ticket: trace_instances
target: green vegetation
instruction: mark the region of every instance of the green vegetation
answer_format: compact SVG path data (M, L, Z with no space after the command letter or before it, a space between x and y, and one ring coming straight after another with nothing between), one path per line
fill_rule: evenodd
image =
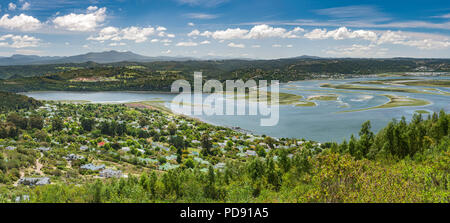
M41 76L0 81L0 88L6 91L14 92L37 91L41 91L45 90L56 91L64 90L71 91L90 91L113 90L160 91L170 91L171 84L176 80L181 79L185 79L185 77L174 74L161 74L149 71L131 69L124 67L107 67L105 68L93 68L69 70L52 74Z
M0 104L0 111L10 111L24 109L32 109L42 105L42 103L34 99L24 96L16 94L11 93L3 92L0 91L0 99L1 97Z
M325 83L327 84L322 84L321 87L328 88L340 89L355 90L360 90L381 91L399 92L408 93L428 94L439 95L445 95L449 96L450 94L449 92L445 92L441 91L437 92L431 92L418 89L405 88L393 87L379 87L365 86L349 84L331 84Z
M426 110L416 110L415 113L422 114L430 114L430 112Z
M371 122L363 123L359 135L341 143L318 143L302 139L274 138L241 133L227 128L214 126L189 118L174 115L142 103L124 105L90 104L72 104L47 102L42 107L8 111L2 110L0 117L0 196L0 202L65 202L383 202L450 202L449 180L450 176L450 116L442 111L424 118L416 113L409 124L404 119L394 120L376 134L371 131ZM49 177L51 184L39 186L27 186L20 182L26 177ZM105 175L104 168L117 175ZM90 164L93 169L86 169L86 164Z
M255 91L256 96L256 100L254 101L272 103L272 97L278 97L278 104L281 105L290 105L295 104L299 102L303 99L303 96L289 93L280 92L276 94L277 93L262 91ZM231 95L231 97L234 93L234 99L249 100L250 96L249 92L246 92L245 95L240 95L236 93L230 92L224 92L225 95Z
M431 80L411 79L387 79L385 80L364 81L353 82L353 83L358 84L371 84L392 85L399 85L416 86L437 87L450 87L450 80L444 80L446 79L438 80Z
M307 100L311 100L328 101L336 101L338 99L338 95L315 95L308 97Z
M104 90L138 90L169 91L172 81L176 79L185 79L192 82L194 71L202 71L205 79L216 79L220 81L240 79L247 80L252 79L257 80L278 80L282 82L316 79L357 77L363 75L391 72L415 72L420 67L425 66L436 72L450 72L450 63L448 59L333 59L290 58L275 60L223 60L201 61L169 61L147 62L122 62L106 64L93 63L93 62L73 64L13 66L0 66L0 79L4 79L0 84L0 89L5 91L18 92L37 90L89 90L93 91ZM83 82L78 80L87 80L92 82Z
M294 105L297 107L313 107L318 105L314 102L308 101L302 101Z
M364 111L373 109L392 108L406 106L424 106L429 104L431 103L425 100L417 99L403 96L391 95L381 95L389 98L389 101L386 103L378 106L367 108L344 111L341 112L349 112Z

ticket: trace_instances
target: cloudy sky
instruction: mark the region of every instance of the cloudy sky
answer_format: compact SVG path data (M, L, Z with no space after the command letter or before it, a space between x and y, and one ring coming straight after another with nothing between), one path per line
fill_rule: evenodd
M62 56L109 50L130 51L149 56L186 56L203 58L215 57L278 58L308 55L327 57L418 57L450 58L450 2L439 0L395 0L385 1L379 0L365 1L329 0L322 1L306 0L128 0L45 0L0 0L0 56L9 56L13 54L30 54L56 56Z

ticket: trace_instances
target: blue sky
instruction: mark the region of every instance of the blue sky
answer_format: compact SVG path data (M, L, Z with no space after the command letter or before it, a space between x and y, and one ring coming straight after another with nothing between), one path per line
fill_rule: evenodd
M100 0L83 1L73 0L0 0L0 56L9 56L13 54L30 54L54 56L69 55L109 50L130 51L149 56L186 56L202 58L215 57L278 58L308 55L328 57L427 57L450 58L450 2L430 0L424 1L413 0L405 1L346 1L280 0L276 1L260 0Z

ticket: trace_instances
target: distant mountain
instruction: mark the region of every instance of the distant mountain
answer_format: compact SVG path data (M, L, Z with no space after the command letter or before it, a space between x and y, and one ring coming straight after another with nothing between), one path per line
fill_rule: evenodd
M183 57L149 57L133 53L129 51L125 52L111 51L107 51L103 52L93 52L85 54L78 55L65 57L44 57L33 55L14 55L10 57L0 57L0 66L23 65L50 64L75 63L93 62L100 63L112 63L125 61L136 62L143 62L166 61L181 61L196 60L195 58Z
M321 59L321 57L313 56L305 55L300 56L291 58L288 59Z
M61 57L44 57L33 55L24 55L16 54L9 57L1 57L0 60L0 65L4 66L9 65L18 65L35 64L39 64L42 62L60 59Z

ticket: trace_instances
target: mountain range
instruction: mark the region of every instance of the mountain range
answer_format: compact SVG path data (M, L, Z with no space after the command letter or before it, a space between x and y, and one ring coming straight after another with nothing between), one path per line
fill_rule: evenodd
M196 58L184 57L167 57L163 56L155 57L150 57L141 55L128 51L124 52L114 51L107 51L103 52L92 52L84 54L72 56L67 56L63 57L57 56L51 57L47 56L27 55L23 55L17 54L10 57L0 57L0 66L25 65L33 65L52 64L75 63L93 62L98 63L112 63L125 61L136 62L142 62L165 61L181 61L196 60Z

